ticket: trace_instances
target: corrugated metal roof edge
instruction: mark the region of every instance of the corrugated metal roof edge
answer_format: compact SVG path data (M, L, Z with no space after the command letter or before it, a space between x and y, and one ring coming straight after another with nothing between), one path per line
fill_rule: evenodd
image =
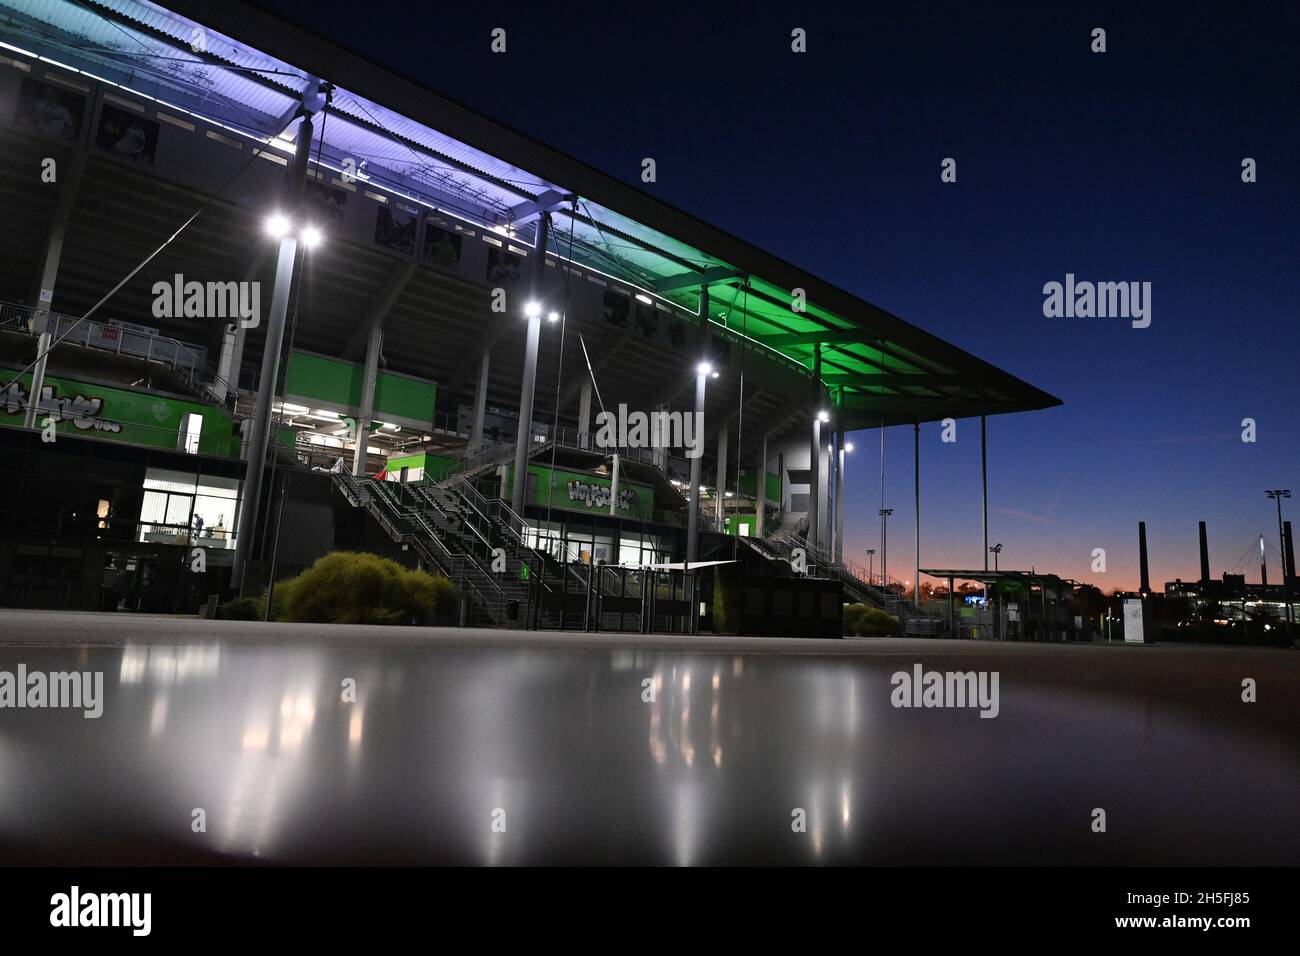
M160 5L266 52L337 84L549 181L562 184L583 196L746 271L786 288L805 287L810 300L871 332L866 342L881 336L934 358L978 384L1017 398L1015 411L1035 410L1063 404L1060 399L907 322L817 276L544 143L499 122L365 56L349 50L307 28L288 22L244 0L160 0ZM292 58L276 51L293 49Z

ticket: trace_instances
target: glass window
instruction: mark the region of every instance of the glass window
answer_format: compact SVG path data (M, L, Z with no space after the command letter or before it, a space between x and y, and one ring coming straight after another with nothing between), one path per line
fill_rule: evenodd
M166 513L166 524L187 527L190 521L190 513L193 501L193 497L189 495L171 494L168 501Z
M146 491L144 495L140 518L141 522L156 523L161 523L165 520L168 496L165 492L153 491Z

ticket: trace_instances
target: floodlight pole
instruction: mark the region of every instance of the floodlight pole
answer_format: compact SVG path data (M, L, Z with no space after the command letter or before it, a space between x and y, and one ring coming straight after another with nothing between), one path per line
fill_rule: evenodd
M843 544L844 530L845 495L846 450L843 438L843 432L838 432L838 465L836 473L835 514L835 552L834 556L837 562L843 562L844 542Z
M982 411L980 419L981 475L982 510L983 546L983 571L988 572L988 555L989 551L988 534L987 460L986 443L986 417ZM984 581L983 596L987 607L988 593L988 582Z
M511 507L518 514L523 515L527 473L527 464L532 439L531 428L541 321L543 310L540 297L544 279L545 259L550 223L549 214L544 212L538 217L529 294L533 303L533 308L526 308L528 324L524 366L521 388L511 500Z
M914 423L914 514L915 518L914 529L914 603L916 607L920 608L920 491L919 468L919 423Z
M256 409L251 432L237 525L236 548L232 569L231 587L238 597L243 595L246 567L257 525L257 516L267 453L276 380L278 375L284 331L298 243L297 231L291 228L280 239L276 269L259 380ZM297 216L302 203L313 137L313 114L323 106L323 93L318 93L310 107L306 98L301 108L302 116L296 140L296 152L286 180L283 207L286 215Z
M700 444L697 455L690 460L690 480L687 525L686 562L688 566L696 560L698 553L698 523L700 482L702 466L703 438L701 433L699 440ZM698 369L697 373L694 409L696 428L699 429L703 419L707 373L704 369Z
M981 470L983 546L984 552L984 571L987 571L989 545L988 540L988 512L986 434L986 416L981 413L980 420Z
M819 412L821 400L821 343L814 343L813 362L811 379L813 420L810 441L809 493L808 506L808 527L807 540L815 548L819 546L819 525L820 519L819 508L821 441L821 422Z
M887 520L888 516L893 514L893 508L882 508L879 512L881 519L881 534L882 578L881 587L888 587L887 564Z

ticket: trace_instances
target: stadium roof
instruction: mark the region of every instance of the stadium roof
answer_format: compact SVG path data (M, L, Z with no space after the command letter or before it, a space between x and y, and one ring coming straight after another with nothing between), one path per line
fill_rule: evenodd
M5 35L13 45L191 112L288 151L293 143L282 136L305 93L329 82L334 91L322 134L321 164L339 170L346 157L361 163L369 184L531 243L541 209L552 210L552 251L698 314L701 283L709 283L710 322L810 369L816 347L822 350L822 380L842 401L845 428L1031 410L1060 404L1058 399L816 276L335 44L238 0L171 0L164 6L139 0L0 0ZM793 311L795 288L807 295L804 311Z

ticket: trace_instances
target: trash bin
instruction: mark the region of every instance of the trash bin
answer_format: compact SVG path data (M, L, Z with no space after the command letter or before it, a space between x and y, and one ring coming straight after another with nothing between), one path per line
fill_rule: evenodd
M506 611L507 609L507 616L510 621L517 621L520 602L516 599L507 600Z

